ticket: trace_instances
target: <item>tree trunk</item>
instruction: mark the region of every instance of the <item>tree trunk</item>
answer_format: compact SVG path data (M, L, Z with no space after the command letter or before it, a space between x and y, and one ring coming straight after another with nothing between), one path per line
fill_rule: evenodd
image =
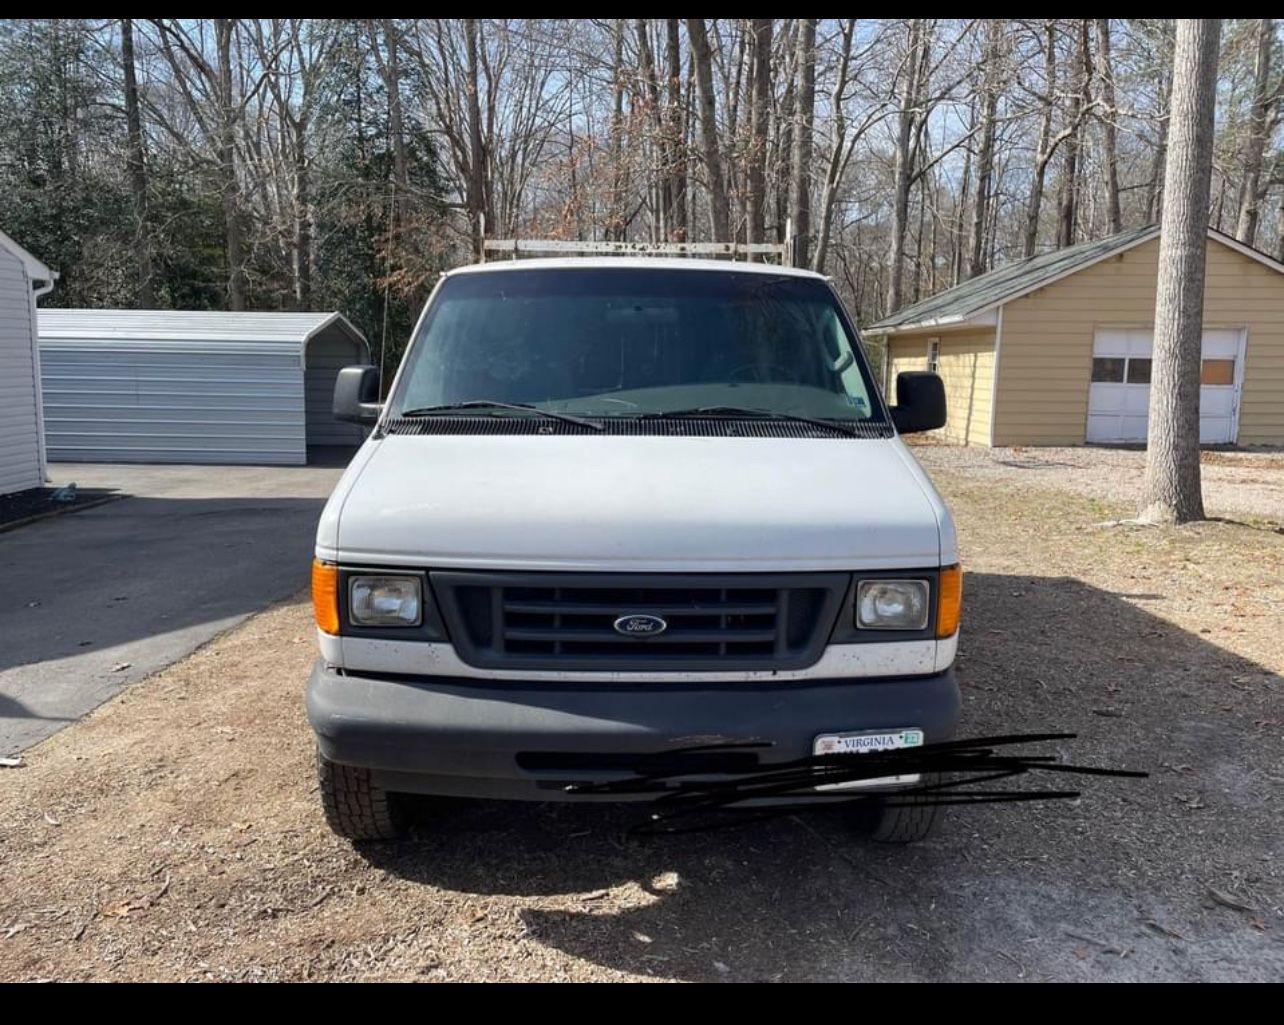
M923 26L921 18L909 22L907 50L897 123L897 130L893 177L893 213L886 314L894 313L902 306L905 249L910 201L910 190L913 182L912 145L921 76L920 62L923 49Z
M832 227L834 207L848 152L847 123L843 110L843 101L847 83L856 19L844 19L841 26L841 45L838 68L830 96L831 126L831 149L822 197L820 222L812 269L823 273L826 264Z
M127 135L128 168L135 220L135 235L134 240L138 279L137 301L140 308L150 310L155 304L152 258L152 247L148 211L146 167L142 135L134 52L133 24L131 19L121 19L121 41Z
M1154 223L1159 219L1162 209L1162 197L1168 140L1169 122L1169 112L1172 90L1172 60L1164 61L1168 68L1168 72L1162 80L1159 99L1161 115L1156 144L1152 159L1150 181L1147 197L1146 220L1147 224Z
M956 286L964 279L967 223L966 222L967 207L972 186L972 147L966 147L959 191L956 201L952 239L953 245L951 255L951 285ZM969 116L969 122L974 118L975 103L973 98L972 111Z
M748 243L759 243L765 241L766 177L766 160L772 85L771 61L773 30L773 19L752 19L753 45L753 77L751 123L747 172L747 199Z
M985 269L985 236L988 223L988 209L993 173L997 104L1000 87L1000 50L1002 42L1003 22L998 19L989 19L984 60L984 95L982 113L981 136L977 161L976 193L971 232L971 247L968 277L979 276Z
M1201 489L1199 439L1199 402L1203 306L1217 70L1221 23L1218 19L1181 19L1177 23L1167 165L1161 230L1148 431L1147 459L1139 516L1145 522L1181 523L1204 518Z
M688 239L687 179L687 160L683 119L682 72L679 19L666 19L666 56L668 80L666 140L669 156L668 164L670 207L668 222L669 241L683 242Z
M391 229L394 233L401 220L401 213L407 204L409 188L408 161L406 150L402 102L400 92L400 65L397 30L391 19L381 19L386 49L385 72L385 84L388 96L389 127L392 138L394 183L393 222Z
M307 118L300 117L295 126L293 143L295 167L293 205L294 235L294 289L296 306L300 310L308 311L312 301L312 288L311 275L312 253L310 174L306 147L308 124Z
M640 69L647 92L647 112L651 123L652 153L650 184L656 194L652 241L664 241L668 234L672 205L671 182L669 174L669 149L666 138L664 114L655 59L650 40L647 19L635 19L635 33L638 50Z
M1078 219L1079 168L1083 114L1090 101L1092 62L1087 18L1081 19L1076 57L1080 68L1078 86L1071 103L1071 120L1074 130L1066 141L1066 151L1058 219L1058 249L1075 245Z
M795 240L794 265L802 267L808 266L810 253L811 173L815 99L816 37L818 19L803 19L798 29L795 63L799 83L796 95L796 123L794 129L790 167L790 188L789 215Z
M1107 216L1110 233L1120 233L1123 228L1119 188L1116 119L1117 115L1111 49L1109 19L1096 19L1099 56L1099 74L1101 82L1103 109L1101 116L1103 132L1103 156L1106 190Z
M731 242L729 207L719 142L711 55L704 19L687 19L688 33L695 63L701 113L700 121L703 155L705 164L710 213L715 242Z
M487 231L493 233L502 228L493 224L486 198L487 161L483 137L480 97L481 81L479 51L479 33L477 19L464 19L464 28L467 53L467 84L469 143L469 165L465 200L471 228L474 253L478 259L482 259L483 220Z
M228 280L227 299L229 310L242 312L246 307L246 290L239 188L235 155L235 134L237 113L233 97L233 77L231 43L236 24L235 19L215 19L217 57L219 124L218 152L225 235Z
M611 181L609 205L605 227L605 238L609 241L623 241L626 237L625 212L624 208L627 185L627 174L623 143L624 131L624 103L625 87L623 62L624 48L624 24L622 20L615 19L612 83L612 94L613 102L609 141L611 166Z
M1057 80L1056 59L1056 22L1048 19L1045 23L1045 37L1044 62L1046 94L1043 99L1043 113L1031 187L1027 205L1026 225L1023 256L1028 259L1034 256L1037 248L1039 224L1045 187L1047 166L1051 157L1052 127Z
M1268 121L1271 109L1276 100L1271 91L1271 60L1274 38L1274 20L1261 18L1258 27L1258 44L1255 67L1254 95L1248 136L1246 140L1242 159L1243 177L1241 182L1235 238L1250 246L1254 244L1258 228L1260 203L1265 191L1261 186L1264 153L1269 134Z

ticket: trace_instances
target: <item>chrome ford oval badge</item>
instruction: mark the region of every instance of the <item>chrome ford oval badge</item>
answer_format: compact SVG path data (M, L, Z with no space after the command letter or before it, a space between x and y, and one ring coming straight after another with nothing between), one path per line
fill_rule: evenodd
M621 635L641 638L657 636L666 631L668 627L667 621L658 616L646 614L631 614L621 616L614 621L613 626L614 630Z

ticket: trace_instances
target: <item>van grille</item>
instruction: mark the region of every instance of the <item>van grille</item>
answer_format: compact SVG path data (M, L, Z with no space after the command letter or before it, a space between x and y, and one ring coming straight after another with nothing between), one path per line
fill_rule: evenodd
M431 579L456 649L463 660L478 667L626 671L802 668L818 660L849 582L846 574L728 575L631 575L434 572ZM658 618L666 625L661 633L643 636L617 631L616 621L631 616Z

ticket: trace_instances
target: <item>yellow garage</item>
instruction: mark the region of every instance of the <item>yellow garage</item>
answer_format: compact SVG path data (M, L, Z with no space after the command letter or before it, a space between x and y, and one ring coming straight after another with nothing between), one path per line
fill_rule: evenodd
M941 433L952 443L1002 446L1145 442L1159 246L1159 228L1150 226L1008 265L903 309L864 330L865 336L886 345L885 386L901 371L931 369L943 376L949 404L949 421ZM1203 444L1284 444L1284 264L1211 228L1208 237L1203 347L1200 431Z

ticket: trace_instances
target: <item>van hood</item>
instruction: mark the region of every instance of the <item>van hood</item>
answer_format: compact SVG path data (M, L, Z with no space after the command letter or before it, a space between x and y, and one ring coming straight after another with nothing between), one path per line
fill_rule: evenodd
M367 442L341 480L324 511L318 534L317 557L334 561L392 566L587 571L708 572L934 568L957 560L953 523L929 480L899 439L796 439L514 435L456 436L392 436Z

